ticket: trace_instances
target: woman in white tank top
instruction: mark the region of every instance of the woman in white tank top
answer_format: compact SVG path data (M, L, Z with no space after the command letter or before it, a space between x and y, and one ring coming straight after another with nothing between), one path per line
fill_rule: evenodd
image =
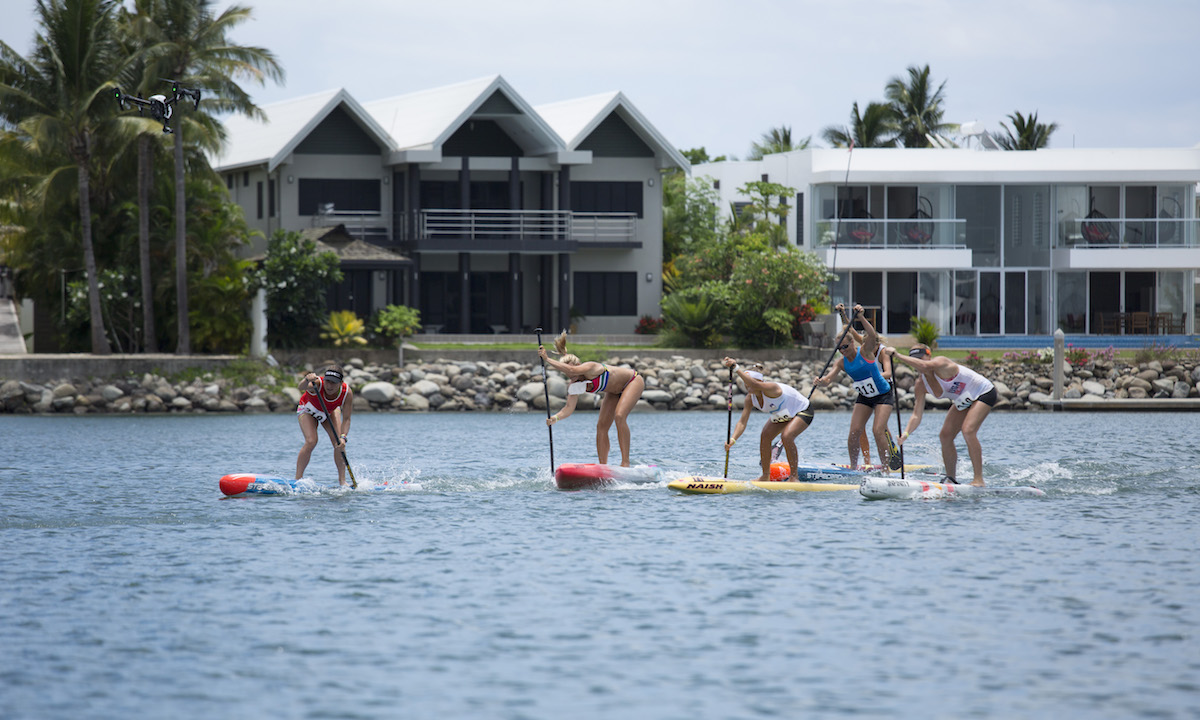
M797 471L798 453L794 440L811 424L813 418L808 399L794 388L786 384L767 381L762 376L762 364L755 364L748 368L741 367L734 359L727 357L722 360L725 367L732 367L746 389L747 397L740 417L730 439L725 446L727 453L744 431L752 408L769 413L771 417L765 424L760 435L760 459L762 474L757 481L771 481L771 449L774 439L779 436L787 456L789 465L789 478L795 478Z
M999 398L992 381L970 369L942 356L934 357L927 346L919 344L910 349L908 357L898 353L890 346L884 350L896 360L913 367L920 375L920 381L914 384L915 401L913 410L906 428L898 441L902 446L921 423L927 393L950 400L954 405L949 409L939 436L947 480L955 483L957 461L956 436L961 433L966 444L973 468L973 485L984 486L982 450L978 437L978 430Z

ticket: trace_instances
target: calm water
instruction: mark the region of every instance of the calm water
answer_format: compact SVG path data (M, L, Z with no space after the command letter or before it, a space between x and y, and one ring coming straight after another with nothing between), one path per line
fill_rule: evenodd
M1195 515L1200 506L1199 416L1192 414L997 414L982 430L989 479L996 484L1038 483L1048 498L868 502L855 493L792 493L684 497L655 484L568 494L552 488L544 417L534 414L356 415L348 454L360 480L409 481L394 491L223 499L218 476L235 470L290 474L300 436L294 416L0 417L0 717L611 718L979 717L1194 718L1200 716L1200 569ZM665 466L668 475L722 473L726 414L635 414L634 459ZM848 413L822 413L800 442L807 461L843 461ZM555 428L555 460L594 463L594 414L583 414ZM938 413L930 413L909 451L909 461L937 462ZM758 471L750 444L735 449L730 476L749 477ZM335 482L330 448L315 451L310 475Z

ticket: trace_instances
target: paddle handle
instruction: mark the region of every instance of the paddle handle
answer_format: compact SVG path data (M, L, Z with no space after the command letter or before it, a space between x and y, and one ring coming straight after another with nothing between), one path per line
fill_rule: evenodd
M332 422L332 418L324 398L323 379L319 379L316 393L326 417L326 427L335 449L338 449L339 445L337 435ZM351 485L353 489L357 489L357 483L354 474L344 450L341 450L340 453L351 479Z
M727 437L725 457L725 465L723 477L728 479L728 472L730 452L728 445L731 440L732 418L732 411L733 407L732 402L734 387L734 370L731 366L729 370L729 384L727 394Z
M538 353L543 373L543 381L547 420L551 417L547 378L545 360ZM554 461L553 436L552 425L547 425L549 436L550 470L553 476L555 464ZM542 346L541 334L543 330L538 326L535 330L539 347Z

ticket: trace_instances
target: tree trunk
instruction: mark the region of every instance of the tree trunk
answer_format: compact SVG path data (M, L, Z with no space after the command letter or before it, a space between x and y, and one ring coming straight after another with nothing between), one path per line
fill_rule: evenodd
M191 353L188 313L188 293L186 257L187 253L186 232L186 207L184 177L184 164L182 130L183 123L178 121L174 130L174 159L175 165L176 263L178 341L176 355L186 355Z
M141 278L141 298L143 313L143 351L149 353L158 353L154 320L154 307L151 277L150 246L150 187L152 182L153 146L153 135L143 133L138 138L138 192L139 214L139 247Z
M84 252L85 268L87 276L92 353L98 355L108 355L112 352L107 339L101 308L98 273L93 246L90 205L90 180L86 158L77 158L77 163L81 228Z

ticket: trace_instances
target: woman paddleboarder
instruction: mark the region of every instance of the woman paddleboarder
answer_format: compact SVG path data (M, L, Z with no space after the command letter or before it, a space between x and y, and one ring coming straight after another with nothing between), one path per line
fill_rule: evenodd
M344 452L350 425L354 391L343 381L344 373L340 366L332 365L325 369L323 377L311 372L302 377L298 388L302 394L297 409L300 427L304 438L304 443L298 454L295 479L301 479L310 460L311 454L318 442L318 425L325 423L335 444L335 461L340 485L345 485L346 464Z
M731 438L725 445L727 453L746 429L751 408L770 413L769 421L765 423L760 436L760 458L762 474L756 481L771 481L771 450L774 439L779 436L790 466L788 478L796 478L798 455L795 440L811 423L814 416L809 407L809 400L796 389L786 384L764 381L761 364L756 364L750 369L742 368L733 358L725 357L722 362L725 367L732 367L747 391L747 400Z
M596 362L581 362L578 357L566 351L567 334L565 330L553 341L558 360L550 359L544 346L539 345L539 356L552 368L566 375L569 382L565 408L546 419L547 425L553 425L571 415L577 406L579 396L585 392L603 393L596 430L596 445L599 464L606 464L610 448L609 431L615 420L622 467L630 467L631 432L627 422L627 417L640 398L645 386L645 380L636 370L620 367L612 367Z

